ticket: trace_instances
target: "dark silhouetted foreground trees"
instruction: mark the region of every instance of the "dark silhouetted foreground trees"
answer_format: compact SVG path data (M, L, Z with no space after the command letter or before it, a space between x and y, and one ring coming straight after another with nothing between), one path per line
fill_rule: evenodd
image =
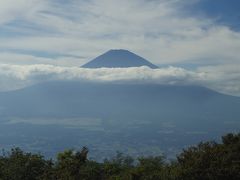
M236 180L240 179L240 134L228 134L222 137L222 143L210 142L202 142L196 146L190 147L178 155L176 161L169 163L165 161L164 157L160 156L154 157L141 157L136 160L129 156L119 153L113 158L101 163L87 159L88 149L85 147L80 151L67 150L58 154L55 161L43 159L45 158L38 154L27 153L18 148L13 149L9 152L5 152L3 151L0 157L0 180L162 180Z

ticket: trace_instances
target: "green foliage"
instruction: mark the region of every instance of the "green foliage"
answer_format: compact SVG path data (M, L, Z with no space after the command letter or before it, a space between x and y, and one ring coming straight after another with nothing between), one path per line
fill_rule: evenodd
M90 160L87 159L88 150L85 146L79 151L67 150L58 154L56 161L46 160L41 155L37 154L27 153L18 148L13 149L7 153L3 151L0 157L0 180L80 180L136 180L223 180L234 180L240 179L240 134L228 134L222 137L222 143L211 142L202 142L195 146L189 147L177 156L177 160L172 162L167 162L163 156L151 157L141 157L135 160L131 157L118 152L115 157L111 159L107 159L102 163Z
M123 155L122 153L118 152L117 152L116 156L113 158L109 160L106 159L103 164L104 178L105 179L127 179L125 180L131 179L131 172L134 167L134 160L132 157Z
M62 180L76 180L81 178L82 174L81 175L82 170L86 164L87 160L88 149L85 147L83 147L81 151L74 152L73 150L67 150L57 155L56 170L56 175L57 179Z
M3 180L9 180L7 179L16 180L22 179L26 180L30 180L41 179L41 176L46 173L48 168L52 168L50 167L49 166L49 161L44 160L42 156L38 154L33 154L24 152L18 148L15 148L11 150L11 152L6 155L4 152L0 159L0 178Z
M197 180L206 179L204 180L213 179L217 180L222 179L240 179L240 134L235 135L233 134L229 134L221 138L224 144L219 144L215 142L209 142L201 143L195 147L191 147L184 151L177 157L179 165L180 169L181 168L179 177L186 179L192 179Z
M134 175L134 178L145 180L165 179L167 179L168 175L166 169L166 165L162 156L158 156L156 157L147 157L149 158L144 157L138 158L139 163L138 164L136 167Z

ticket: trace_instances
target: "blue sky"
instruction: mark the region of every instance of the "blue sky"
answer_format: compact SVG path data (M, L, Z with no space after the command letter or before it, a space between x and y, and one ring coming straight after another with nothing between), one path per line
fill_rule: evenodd
M219 91L225 92L229 94L240 95L240 77L239 73L240 65L240 27L239 23L240 15L239 11L240 3L238 0L128 0L91 0L87 1L83 0L0 0L0 65L6 69L7 64L10 70L17 66L21 66L21 70L25 72L29 65L40 65L61 66L61 68L78 67L102 53L110 49L127 49L136 53L156 64L162 67L170 65L183 67L195 73L206 73L209 80L203 84ZM8 81L0 79L0 90L8 86ZM1 77L11 76L15 73L9 72Z
M227 26L233 29L234 30L239 31L240 29L240 9L240 1L238 0L201 0L196 3L197 4L192 5L189 7L190 11L189 10L190 14L194 14L196 13L210 18L214 18L216 23Z

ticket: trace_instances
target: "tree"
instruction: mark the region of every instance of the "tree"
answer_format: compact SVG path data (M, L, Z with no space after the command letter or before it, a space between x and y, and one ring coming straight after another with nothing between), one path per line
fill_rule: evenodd
M82 174L82 170L86 164L87 160L88 149L85 147L83 147L81 151L74 152L73 150L67 150L57 155L56 169L57 175L57 179L62 180L66 180L64 179L71 180L77 180L81 178Z
M10 152L10 153L6 154L4 153L0 158L0 179L5 180L11 179L12 180L20 180L18 179L31 180L40 179L41 175L44 174L47 169L47 161L42 158L44 157L38 154L26 153L21 150L21 149L17 148L13 148Z
M103 164L103 168L104 174L103 178L106 179L123 179L127 180L131 178L131 171L134 167L134 159L131 157L120 152L117 152L116 156L110 159L111 160L106 159Z
M179 175L180 179L193 180L203 180L201 179L210 180L228 179L229 180L240 179L240 134L228 134L222 137L222 145L215 142L204 142L206 143L201 142L198 146L194 146L189 148L181 153L177 158L179 165L181 170Z
M154 157L150 156L151 157L142 157L138 158L138 163L133 174L134 179L145 180L159 180L163 179L165 180L169 179L168 167L166 163L165 162L165 158L162 156L158 156Z

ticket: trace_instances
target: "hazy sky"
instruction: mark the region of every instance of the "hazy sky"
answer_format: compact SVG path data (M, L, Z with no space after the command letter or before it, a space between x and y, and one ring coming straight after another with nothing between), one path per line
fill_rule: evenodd
M240 0L234 0L110 0L0 0L0 90L10 89L14 86L26 84L36 78L36 73L45 76L56 74L56 69L66 72L72 71L82 77L86 77L84 70L74 68L90 60L109 49L127 49L143 57L160 66L170 65L184 67L180 70L194 75L192 81L202 82L200 84L229 94L240 95L240 12ZM162 76L156 76L152 70L149 76L154 77L154 81L161 82ZM139 74L144 75L143 68L132 68ZM170 76L172 72L172 68L164 68L157 71L169 71ZM111 75L112 70L105 70L106 76ZM187 67L194 67L194 69L182 69ZM58 76L64 77L58 70ZM145 80L149 77L141 77ZM168 81L172 82L171 76ZM185 80L180 78L182 83ZM118 80L120 78L113 75ZM34 78L30 75L34 74Z

